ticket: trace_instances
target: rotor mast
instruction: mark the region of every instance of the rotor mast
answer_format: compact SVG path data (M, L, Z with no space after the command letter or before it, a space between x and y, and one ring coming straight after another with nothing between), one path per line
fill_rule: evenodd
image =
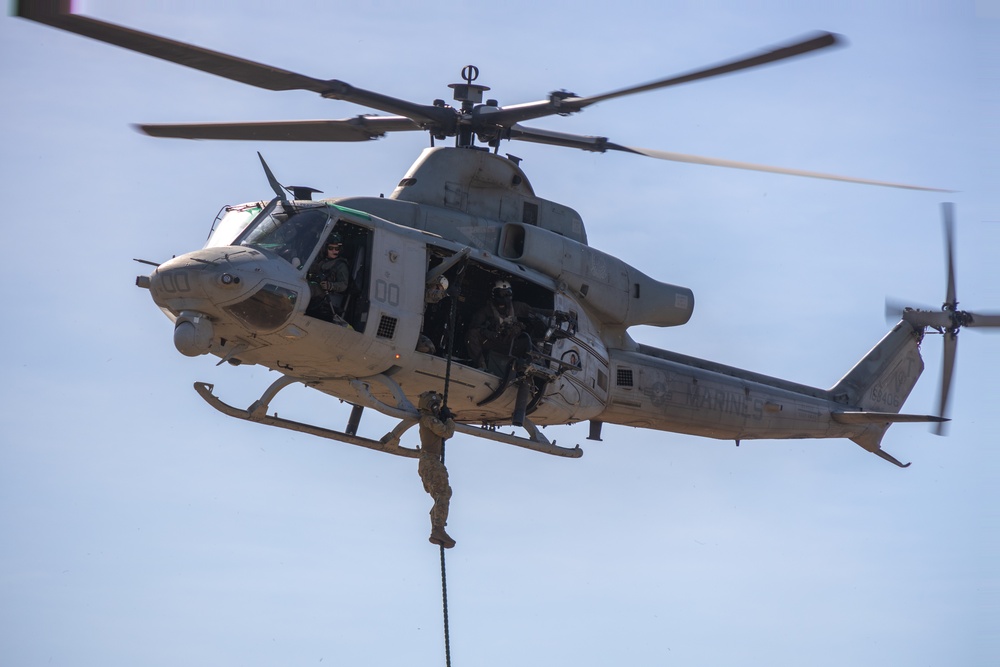
M483 92L490 91L490 87L473 83L479 77L479 68L473 65L467 65L462 70L463 83L454 83L447 86L453 90L453 99L461 103L459 116L457 122L456 147L465 148L474 148L475 133L474 126L474 119L482 113ZM488 100L485 107L497 108L497 100ZM499 143L490 141L491 146Z

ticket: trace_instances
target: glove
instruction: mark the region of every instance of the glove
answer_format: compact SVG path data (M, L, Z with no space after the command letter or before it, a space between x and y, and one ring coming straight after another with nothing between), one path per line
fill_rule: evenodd
M516 322L512 323L506 323L502 325L496 337L497 338L497 342L508 341L519 333L520 333L520 323Z
M439 410L439 416L442 421L446 421L454 418L454 414L448 407L444 406Z

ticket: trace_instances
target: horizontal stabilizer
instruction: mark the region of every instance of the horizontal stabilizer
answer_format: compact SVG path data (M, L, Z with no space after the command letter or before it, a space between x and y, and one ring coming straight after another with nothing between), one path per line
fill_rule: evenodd
M948 419L929 415L922 415L902 414L886 412L858 411L831 413L832 419L836 422L844 424L873 424L915 422L940 422L949 421Z

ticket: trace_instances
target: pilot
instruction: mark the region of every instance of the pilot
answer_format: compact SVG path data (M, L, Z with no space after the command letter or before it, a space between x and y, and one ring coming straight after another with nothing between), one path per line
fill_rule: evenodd
M452 548L457 543L445 531L452 493L447 470L442 460L445 440L453 436L455 431L455 425L450 411L442 407L443 401L441 395L433 391L426 391L420 395L418 406L420 415L419 428L419 435L421 442L418 470L425 491L430 494L435 503L430 511L431 529L429 542L446 548Z
M513 301L511 285L508 281L501 279L495 282L492 288L490 301L478 310L473 316L468 329L466 341L467 351L472 360L472 364L481 370L498 370L488 368L489 352L495 352L507 356L511 354L512 343L525 329L525 325L520 321L533 317L546 317L552 315L551 311L534 308L520 301Z
M307 275L309 283L311 298L307 311L308 315L331 321L339 319L342 312L342 306L349 284L349 269L347 261L340 256L343 246L341 236L335 232L328 237L325 248L314 261Z

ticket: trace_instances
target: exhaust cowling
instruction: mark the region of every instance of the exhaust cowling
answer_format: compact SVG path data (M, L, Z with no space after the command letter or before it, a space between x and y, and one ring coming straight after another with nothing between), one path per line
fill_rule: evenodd
M617 258L571 239L537 227L509 222L502 228L498 253L503 258L545 273L557 279L583 303L590 307L603 324L624 326L647 325L665 327L683 325L690 319L694 306L694 293L688 288L657 281Z

